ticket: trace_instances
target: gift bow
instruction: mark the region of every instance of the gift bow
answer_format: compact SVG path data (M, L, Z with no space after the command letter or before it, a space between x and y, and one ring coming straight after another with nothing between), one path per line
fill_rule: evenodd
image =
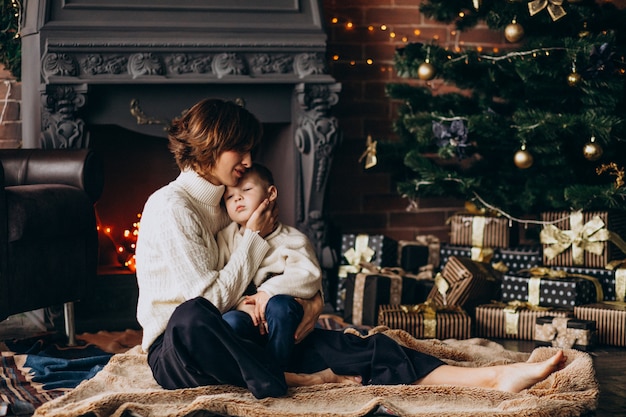
M599 216L595 216L588 222L583 225L583 216L582 211L575 211L570 216L570 224L571 230L561 230L552 224L545 225L540 234L540 240L542 244L549 245L543 250L546 257L551 260L571 246L573 262L576 265L581 265L585 262L583 256L585 250L599 256L603 254L605 242L610 241L617 245L622 251L626 253L626 243L616 235L605 228L605 224Z
M369 263L376 252L368 246L369 242L369 236L365 234L356 235L354 246L345 252L344 256L348 262L348 265L340 265L338 273L339 277L345 278L348 273L356 273L361 272L362 268L361 265Z
M534 0L530 2L529 1L528 5L530 16L533 16L541 11L547 7L549 13L553 21L555 21L561 18L566 15L566 11L563 7L563 0Z

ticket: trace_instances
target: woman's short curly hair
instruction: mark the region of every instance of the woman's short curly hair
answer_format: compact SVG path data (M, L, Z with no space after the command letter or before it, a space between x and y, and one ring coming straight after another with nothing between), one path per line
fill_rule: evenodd
M224 151L234 151L242 153L251 152L260 142L263 131L261 122L251 113L243 107L234 102L210 98L199 102L177 119L173 120L168 133L170 150L173 154L177 164L181 170L189 168L202 171L214 168L218 158Z

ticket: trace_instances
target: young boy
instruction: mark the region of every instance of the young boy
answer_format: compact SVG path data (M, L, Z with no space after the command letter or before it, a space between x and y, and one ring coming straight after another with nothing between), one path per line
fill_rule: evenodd
M308 238L295 228L278 223L274 231L267 236L266 240L270 247L246 293L235 309L225 313L223 317L238 335L262 345L274 357L281 368L285 369L289 361L295 342L294 337L295 331L303 316L303 308L296 298L308 299L322 290L322 279L321 270L313 248ZM227 186L223 198L229 216L233 222L216 234L219 251L218 269L226 264L242 236L242 230L251 215L264 200L274 201L278 195L272 174L269 169L257 163L253 163L236 186Z

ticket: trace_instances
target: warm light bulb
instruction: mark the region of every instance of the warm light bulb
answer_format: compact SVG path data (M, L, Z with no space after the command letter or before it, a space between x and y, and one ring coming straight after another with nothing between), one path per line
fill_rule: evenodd
M121 253L125 252L124 251L124 248L121 246L118 247L118 252Z
M419 29L415 29L413 32L415 36L420 36L421 34L421 30Z
M368 31L372 32L374 31L374 27L373 25L369 25L368 27Z
M373 64L373 60L371 59L367 59L366 62L368 65L372 65Z
M353 23L351 22L347 22L346 24L346 28L348 29L352 29L353 27Z
M382 31L386 31L387 30L387 26L383 24L383 25L380 26L380 28Z
M338 23L339 19L337 17L333 17L331 20L331 23L336 24Z
M339 55L333 55L333 58L331 58L335 61L338 61L339 59Z

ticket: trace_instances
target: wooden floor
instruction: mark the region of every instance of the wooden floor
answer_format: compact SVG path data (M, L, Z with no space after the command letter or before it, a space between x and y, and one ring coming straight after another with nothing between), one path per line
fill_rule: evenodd
M600 417L626 417L626 348L607 346L598 346L589 352L593 359L596 376L598 380L600 392L600 396L597 411L591 416ZM534 347L534 343L530 341L497 340L497 342L502 344L506 349L517 351L530 352Z

